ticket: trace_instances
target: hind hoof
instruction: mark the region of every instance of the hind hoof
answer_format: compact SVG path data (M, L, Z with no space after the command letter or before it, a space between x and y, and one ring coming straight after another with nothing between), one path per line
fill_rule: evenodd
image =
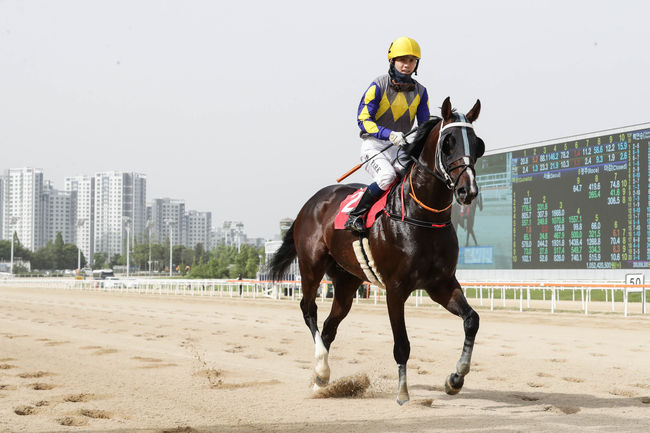
M449 395L455 395L459 393L463 386L464 382L464 377L454 373L450 374L445 382L445 392Z
M318 387L321 388L327 386L329 382L329 376L325 377L322 377L315 373L314 372L313 379L314 387Z

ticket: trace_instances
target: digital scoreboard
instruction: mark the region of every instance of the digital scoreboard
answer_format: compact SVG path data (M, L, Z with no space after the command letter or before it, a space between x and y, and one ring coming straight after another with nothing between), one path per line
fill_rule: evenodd
M650 128L611 135L606 135L539 146L510 152L510 174L512 193L512 269L534 268L599 269L650 268L650 216L648 168L650 156Z

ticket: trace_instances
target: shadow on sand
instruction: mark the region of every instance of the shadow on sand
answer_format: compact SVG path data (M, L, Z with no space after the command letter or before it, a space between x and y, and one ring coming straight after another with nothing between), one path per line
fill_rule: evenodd
M442 387L413 384L410 389L432 391L431 398L434 404L430 406L421 404L429 400L416 400L409 403L405 407L417 408L417 412L411 417L400 416L403 411L396 403L394 411L386 411L383 418L372 418L352 421L344 420L334 420L326 422L270 423L247 423L243 420L241 425L185 426L153 429L105 430L106 433L136 432L141 433L226 433L273 432L296 433L308 432L315 433L354 433L367 432L380 433L444 431L448 432L493 431L506 432L537 431L644 431L639 423L646 421L609 413L606 409L636 408L643 407L650 410L650 399L646 397L599 397L587 394L578 394L536 391L529 392L513 391L492 391L467 388L459 396L449 396L442 392ZM467 409L462 416L443 415L440 410L453 403L456 409ZM353 400L370 402L385 398L386 394ZM602 409L598 415L580 413L580 409ZM340 404L347 404L351 399L341 399ZM484 402L480 405L472 403L480 400ZM363 412L363 406L359 405L361 417Z

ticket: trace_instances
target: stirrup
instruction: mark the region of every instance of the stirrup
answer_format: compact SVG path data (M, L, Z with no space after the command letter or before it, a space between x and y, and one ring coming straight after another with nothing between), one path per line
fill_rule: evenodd
M348 219L344 225L344 228L349 230L354 233L359 234L364 234L368 231L365 226L365 218L362 216L354 216L350 215Z

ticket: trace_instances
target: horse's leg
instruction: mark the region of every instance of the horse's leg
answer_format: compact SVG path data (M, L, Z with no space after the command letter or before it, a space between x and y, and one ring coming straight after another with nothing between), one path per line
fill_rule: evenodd
M398 404L402 405L409 400L406 373L406 364L410 355L410 344L408 338L404 317L404 306L405 298L399 293L393 293L397 289L389 290L387 292L387 305L394 341L394 348L393 350L394 358L398 366L398 394L396 400Z
M327 273L332 279L334 287L334 297L330 313L323 325L323 330L322 337L325 348L329 351L330 347L336 336L338 327L341 321L346 317L350 310L356 291L362 283L362 280L333 264L328 270Z
M322 347L318 348L316 352L317 362L314 377L314 389L323 385L321 377L326 376L329 380L330 370L328 364L328 356L331 345L336 336L338 327L341 321L346 317L350 310L354 297L355 292L361 283L361 280L332 264L328 269L327 273L332 279L334 287L334 296L330 313L323 325L322 340Z
M456 367L456 372L450 374L445 383L445 391L451 395L457 394L461 389L464 383L464 377L470 372L471 358L476 334L479 328L479 316L469 305L457 280L454 278L449 287L441 287L435 290L426 290L430 297L449 311L463 319L465 338L461 355Z
M332 260L326 252L315 249L310 252L310 256L299 259L299 264L301 275L301 283L303 295L300 304L304 319L311 332L315 346L315 353L316 365L314 373L314 385L323 386L329 382L330 371L327 361L327 350L324 345L318 328L317 319L317 307L316 303L317 291L325 271Z

